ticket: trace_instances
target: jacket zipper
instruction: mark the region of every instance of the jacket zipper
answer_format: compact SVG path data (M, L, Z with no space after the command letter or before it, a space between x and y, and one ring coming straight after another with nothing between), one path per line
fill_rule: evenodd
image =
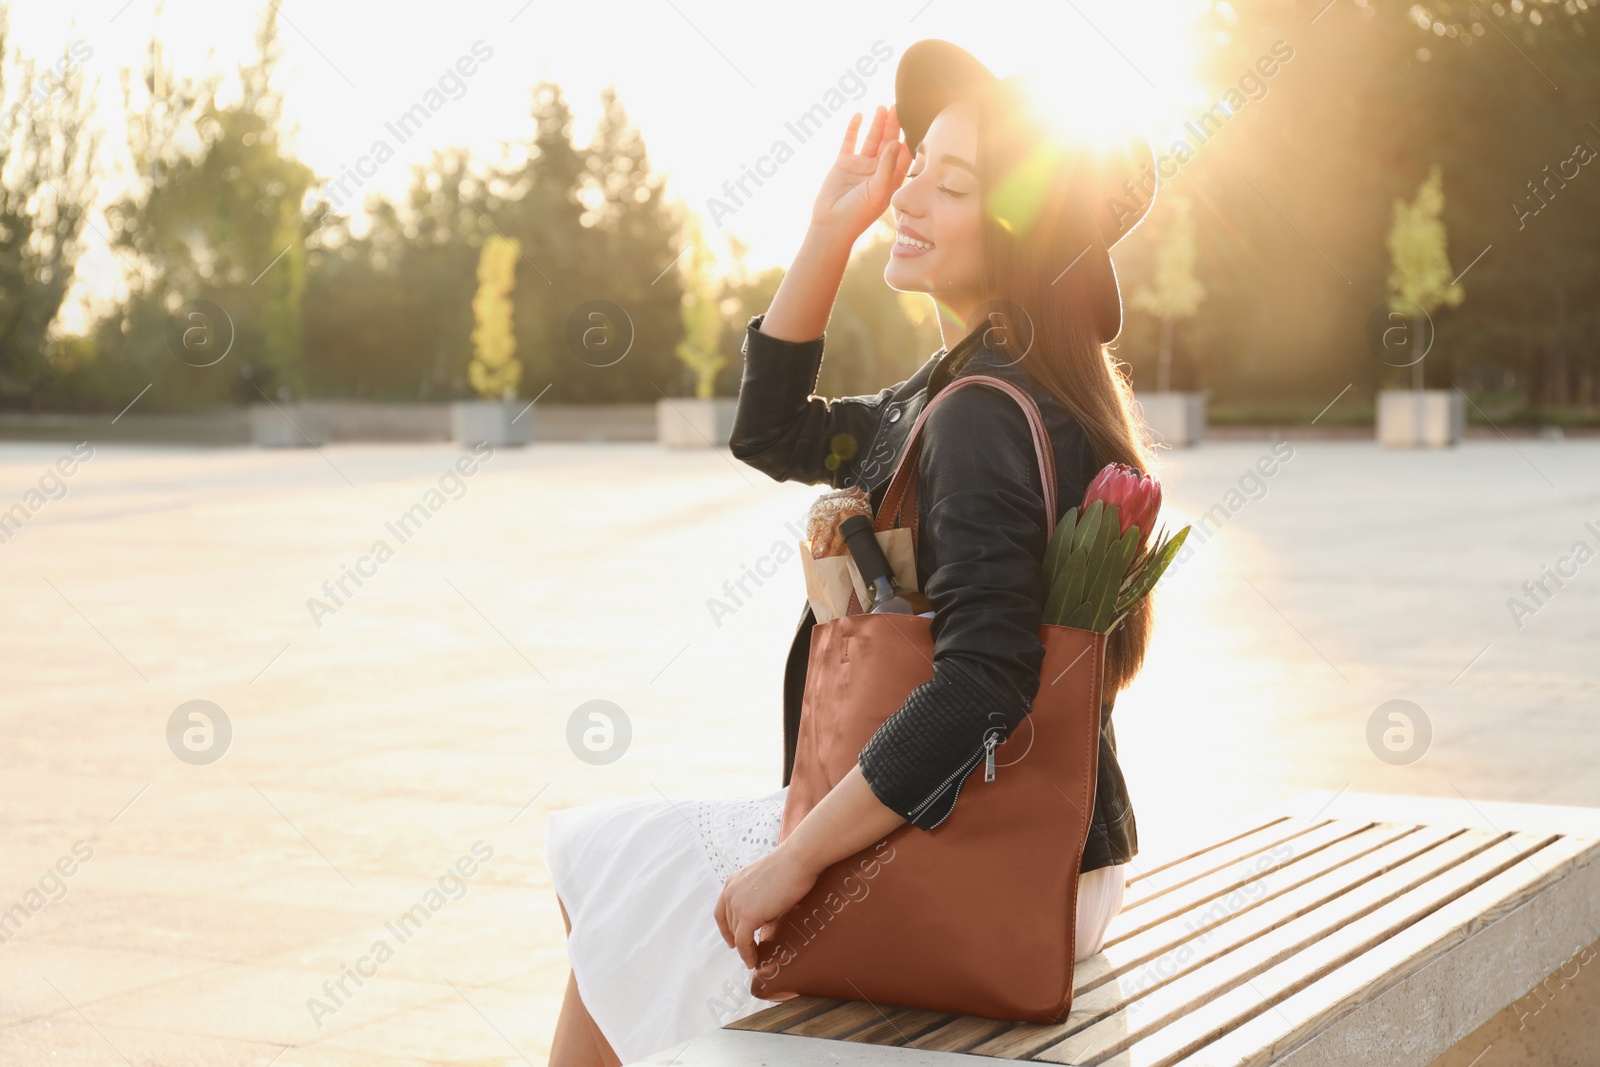
M953 781L964 776L975 765L984 750L980 749L961 766L953 772L922 802L910 812L910 818L914 821L949 785ZM958 783L957 792L959 794L960 785Z
M994 751L998 738L992 734L985 742L983 746L959 768L945 779L932 793L911 812L910 818L913 822L953 781L957 781L956 790L950 809L946 813L937 823L932 824L929 829L940 824L949 817L964 785L966 776L976 764L981 756L986 760L985 781L993 781L995 776L994 765Z

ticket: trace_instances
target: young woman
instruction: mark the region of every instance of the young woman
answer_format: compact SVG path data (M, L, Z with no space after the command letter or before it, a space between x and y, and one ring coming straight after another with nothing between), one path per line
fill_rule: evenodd
M980 372L1008 378L1035 398L1055 449L1060 512L1080 501L1092 477L1110 461L1150 470L1151 445L1130 414L1131 390L1104 346L1121 330L1120 297L1107 249L1141 218L1151 198L1128 194L1149 146L1104 159L1055 147L1016 79L997 80L970 55L948 42L929 40L908 47L898 67L895 108L877 108L859 151L861 113L854 115L814 206L805 240L766 313L750 319L731 451L775 479L865 488L876 509L920 410L956 374ZM985 731L1021 726L1040 683L1043 552L1048 539L1039 472L1024 412L998 390L967 387L941 402L925 423L918 465L918 584L934 605L935 671L864 747L858 763L779 845L778 828L790 778L812 616L807 605L785 671L785 786L762 797L681 801L625 797L557 811L548 816L546 858L567 926L572 969L549 1060L555 1067L629 1062L771 1006L749 993L757 940L812 887L821 871L911 823L914 834L959 817L959 784L978 761ZM853 243L890 208L899 234L884 276L890 288L932 297L945 346L910 378L873 396L825 399L814 396L827 323ZM1140 667L1152 620L1144 605L1114 631L1108 644L1099 772L1078 897L1076 957L1095 954L1122 901L1124 867L1138 848L1110 721L1111 703Z

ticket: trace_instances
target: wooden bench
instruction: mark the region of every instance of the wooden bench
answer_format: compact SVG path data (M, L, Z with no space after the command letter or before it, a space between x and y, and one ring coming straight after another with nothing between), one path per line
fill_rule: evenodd
M797 997L638 1062L683 1067L916 1064L955 1067L988 1058L1113 1067L1276 1065L1280 1067L1423 1067L1600 938L1600 809L1312 791L1203 849L1163 862L1145 855L1134 861L1124 903L1100 953L1077 964L1072 1014L1059 1025L1015 1023L862 1002Z

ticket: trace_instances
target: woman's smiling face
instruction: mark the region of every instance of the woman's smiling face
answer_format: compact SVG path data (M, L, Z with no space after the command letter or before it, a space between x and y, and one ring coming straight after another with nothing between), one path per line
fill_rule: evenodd
M927 293L963 317L981 302L981 191L975 170L978 140L977 107L970 101L956 101L937 114L916 150L904 184L890 197L898 234L884 275L888 285L897 291Z

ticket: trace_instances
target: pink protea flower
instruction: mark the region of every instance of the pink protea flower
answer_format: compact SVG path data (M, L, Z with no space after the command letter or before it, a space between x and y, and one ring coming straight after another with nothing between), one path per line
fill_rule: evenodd
M1087 489L1083 502L1084 510L1097 498L1108 506L1116 506L1120 524L1119 534L1125 534L1131 525L1137 525L1141 534L1140 549L1147 543L1151 527L1159 511L1161 502L1161 490L1159 482L1152 477L1122 463L1112 463L1105 466L1096 476Z

